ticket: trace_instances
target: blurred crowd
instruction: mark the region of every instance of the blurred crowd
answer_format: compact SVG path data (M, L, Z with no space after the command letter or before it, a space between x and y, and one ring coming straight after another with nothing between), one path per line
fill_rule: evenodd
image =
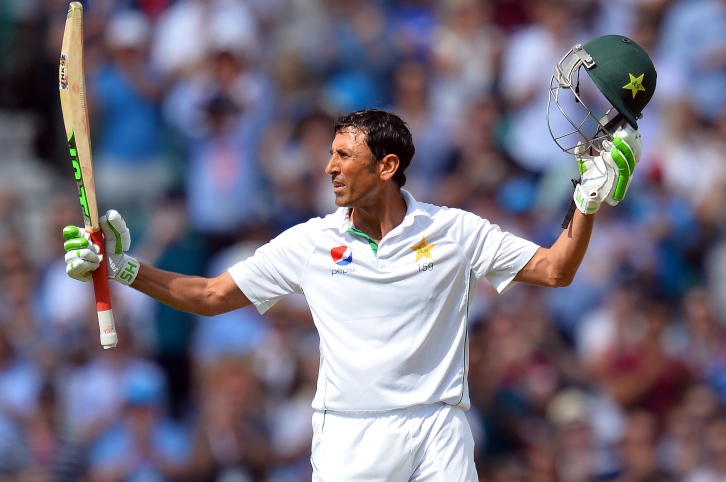
M291 225L335 210L330 183L324 174L337 115L361 108L382 108L398 113L410 126L417 149L405 186L418 200L470 210L515 233L548 247L560 233L577 165L552 142L544 120L551 70L573 45L607 33L626 34L649 52L658 71L658 89L642 118L643 156L624 203L600 208L590 248L571 287L553 290L520 285L501 296L483 282L471 310L469 377L478 469L482 482L726 481L726 127L726 0L96 0L84 2L85 61L95 174L101 212L117 208L131 225L133 254L163 269L213 277ZM4 0L0 1L0 383L0 481L160 482L297 482L310 480L311 407L318 365L318 339L304 299L291 297L260 317L252 307L209 319L178 312L125 288L111 286L120 344L107 351L99 345L91 285L69 280L64 271L61 227L81 222L56 89L58 59L68 3L64 0Z

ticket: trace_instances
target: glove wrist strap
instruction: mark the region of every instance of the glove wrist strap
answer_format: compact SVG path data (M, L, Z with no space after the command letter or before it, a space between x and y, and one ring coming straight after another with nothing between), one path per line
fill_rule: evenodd
M600 206L601 202L589 196L583 189L581 184L577 184L573 195L573 199L576 206L582 213L587 215L596 213Z
M124 255L114 278L117 281L127 286L132 284L138 274L140 264L136 259L128 255Z

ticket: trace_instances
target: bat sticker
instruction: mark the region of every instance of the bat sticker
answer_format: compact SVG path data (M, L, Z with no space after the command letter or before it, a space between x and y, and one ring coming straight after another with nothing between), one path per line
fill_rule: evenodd
M68 90L68 81L66 63L67 65L67 57L65 54L61 54L60 58L59 67L59 89Z
M68 141L69 149L73 167L75 180L76 180L79 194L79 200L83 210L83 215L86 222L90 225L90 213L86 196L85 187L80 164L78 158L78 153L76 145L74 132L72 131Z

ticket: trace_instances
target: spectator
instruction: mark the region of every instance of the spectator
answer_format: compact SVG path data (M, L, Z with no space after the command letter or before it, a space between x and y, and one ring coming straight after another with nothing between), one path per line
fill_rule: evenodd
M668 416L663 432L657 435L657 454L659 466L671 473L680 480L697 468L702 458L701 448L702 442L701 436L703 427L702 423L698 418L691 416L682 403L672 409Z
M132 332L128 331L123 323L118 323L116 327L119 339L118 350L100 352L83 358L79 357L77 364L64 366L55 372L64 419L73 438L81 443L90 443L118 421L124 406L127 384L137 377L149 377L159 380L165 380L161 368L152 360L134 351L134 340ZM85 349L89 350L90 341L86 341Z
M105 35L108 58L89 79L89 94L92 110L90 116L100 128L94 132L94 172L102 206L107 202L116 205L122 205L129 210L131 224L140 228L144 226L153 202L172 182L172 176L164 148L165 129L160 116L160 100L163 92L160 80L148 62L148 45L151 34L151 23L141 12L130 10L111 15Z
M726 476L726 418L722 415L712 420L704 429L705 460L703 464L697 469L686 475L684 482L713 482L721 480Z
M294 379L285 395L272 398L268 403L268 423L270 427L270 440L275 466L271 472L271 479L276 482L309 480L313 476L309 460L311 449L312 429L310 421L313 412L309 402L314 395L319 364L319 340L315 333L308 332L298 335L295 351L296 359Z
M439 6L441 21L437 26L432 46L431 101L435 112L442 118L455 120L462 117L469 106L476 101L493 93L502 49L501 34L495 25L491 25L491 5L471 0L460 0L453 2L445 2Z
M633 481L646 482L674 482L678 480L673 474L659 466L659 461L656 456L656 445L659 422L651 412L646 410L636 410L629 414L625 433L618 446L620 462L620 469L618 475L611 480L619 482L629 482Z
M452 138L455 153L450 172L443 173L433 188L434 199L439 199L442 204L447 206L473 209L472 204L484 197L492 195L505 180L516 172L516 167L502 151L499 136L502 120L502 111L498 101L494 97L484 95L471 100L461 114L462 118L456 125L455 134Z
M254 49L259 44L257 20L246 3L238 0L183 0L175 2L160 14L153 36L150 55L154 66L169 83L191 76L195 76L207 61L209 50L222 39L226 45L234 45L243 50Z
M226 478L243 481L263 480L272 463L270 448L269 432L264 415L264 393L261 382L255 375L249 357L227 357L207 367L200 367L197 374L199 411L195 424L193 456L191 460L190 475L193 480L222 480Z
M722 0L706 0L695 2L681 0L675 2L665 15L664 22L662 26L659 47L666 67L677 66L677 68L669 68L669 72L679 76L676 82L680 88L680 98L692 104L695 108L698 118L713 120L726 106L726 100L720 94L726 86L726 3ZM699 79L699 89L687 88L692 79Z
M168 401L164 380L156 374L137 372L125 379L122 396L123 404L122 413L117 423L101 434L90 450L89 459L89 480L93 482L159 480L172 481L187 480L187 464L191 455L189 437L185 428L165 415Z
M395 64L400 58L394 42L395 31L392 27L390 18L386 17L385 12L378 3L365 0L350 0L346 2L327 1L331 24L331 33L336 40L333 44L334 56L330 61L330 76L333 83L339 78L353 76L370 89L363 98L344 105L337 105L336 113L344 112L361 108L379 106L389 100L386 87ZM341 97L352 93L340 92ZM371 103L364 103L370 99Z
M444 173L448 163L452 161L453 155L452 124L451 119L442 118L431 103L429 68L427 64L419 60L409 59L399 64L393 72L392 89L392 104L388 109L405 118L417 145L415 159L406 173L407 179L407 187L413 194L430 192L438 179Z
M179 82L166 98L166 120L176 128L182 139L185 168L184 185L187 215L192 229L203 234L209 241L208 252L212 253L233 243L240 232L250 225L264 221L269 217L268 187L259 165L259 148L263 131L270 117L273 94L264 74L253 60L250 52L229 43L233 34L222 30L217 32L206 56L206 65L191 76Z
M605 478L613 474L614 468L613 455L597 436L595 425L593 421L597 415L592 404L590 396L580 389L573 387L569 387L560 391L550 400L546 410L546 417L553 430L552 438L553 442L551 459L552 469L554 480L562 482L583 482Z
M598 319L594 317L590 319L591 325L584 328L587 332L580 347L587 370L597 384L622 407L626 409L645 408L655 416L659 430L669 410L675 406L692 380L691 374L679 360L665 353L662 346L664 329L668 321L666 306L662 303L653 300L647 301L632 285L620 287Z
M723 367L726 360L726 332L714 305L713 296L700 286L690 290L684 298L682 304L682 340L678 347L677 353L680 358L701 381L710 385L717 395L722 403L726 403L725 383L723 373Z
M23 434L20 424L5 413L0 412L0 477L14 479L28 476L34 469L29 448Z
M327 156L329 151L329 132L334 119L323 110L316 109L294 122L287 123L279 122L268 130L264 143L264 150L268 156L263 168L271 181L275 203L275 212L274 219L277 230L282 230L312 216L322 215L332 210L335 205L327 190L328 180L323 170L319 169L319 161ZM281 132L288 132L281 143L280 138Z
M578 31L577 25L581 25L564 0L538 0L527 5L531 13L532 23L512 33L502 52L502 70L498 86L504 100L509 119L509 126L504 145L506 151L520 167L539 176L555 166L565 164L566 155L552 142L544 143L541 139L549 139L549 133L543 115L547 108L548 93L547 82L554 66L559 62L563 52L567 52L576 43L589 36ZM563 117L551 121L562 122L555 127L555 133L572 130Z
M11 345L9 336L5 329L0 329L0 412L14 421L21 423L28 421L33 415L37 407L38 399L43 382L43 375L34 362L26 357L24 353L18 351Z
M521 312L495 311L487 317L479 333L485 349L484 355L480 360L481 365L472 369L470 376L476 382L477 392L472 394L473 403L483 416L486 443L483 449L487 456L495 456L525 448L535 440L545 424L542 417L547 403L561 380L561 375L551 361L540 352L540 348L520 318Z

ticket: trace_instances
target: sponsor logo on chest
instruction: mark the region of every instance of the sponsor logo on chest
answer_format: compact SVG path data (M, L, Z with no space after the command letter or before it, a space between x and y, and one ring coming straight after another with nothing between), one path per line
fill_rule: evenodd
M414 264L417 272L429 272L433 271L435 264L435 260L433 250L436 244L428 242L423 235L419 242L406 248L401 254L404 258L403 264L395 263L399 266L411 267L410 263ZM354 258L354 253L350 246L345 245L341 245L332 248L329 252L331 261L335 265L331 267L331 276L342 275L346 275L357 272L357 268L366 266L357 266L353 264Z
M353 260L353 254L350 247L344 245L335 247L330 250L330 255L334 263L342 268L335 268L331 269L331 276L339 275L343 275L355 272L356 270L355 266L349 266Z

